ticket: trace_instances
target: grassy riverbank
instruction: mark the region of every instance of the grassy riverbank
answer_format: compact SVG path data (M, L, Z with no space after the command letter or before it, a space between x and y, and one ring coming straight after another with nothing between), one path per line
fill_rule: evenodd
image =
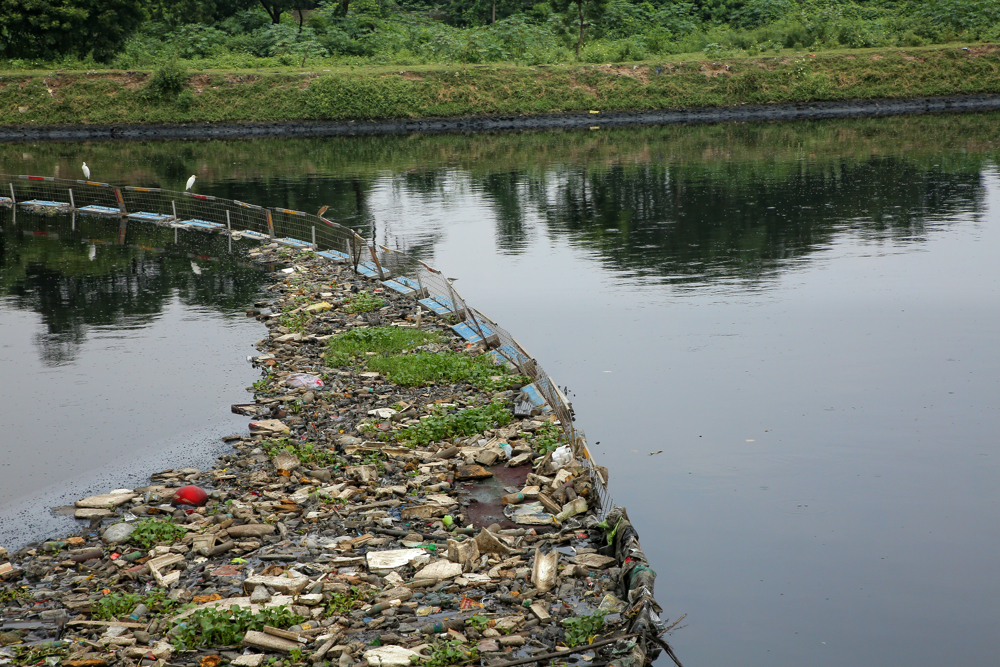
M860 99L899 98L1000 93L1000 47L980 44L967 47L956 45L899 49L862 49L816 53L790 51L767 57L705 59L704 54L659 61L597 65L516 66L512 65L419 65L404 70L396 66L362 66L313 71L292 69L241 71L33 71L0 73L0 125L29 125L218 122L257 122L412 118L473 115L540 114L575 111L650 110Z

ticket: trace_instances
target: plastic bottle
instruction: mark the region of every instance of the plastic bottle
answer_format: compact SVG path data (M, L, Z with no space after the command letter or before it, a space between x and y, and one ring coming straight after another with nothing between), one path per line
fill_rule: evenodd
M502 496L501 500L502 504L506 505L511 504L517 504L523 501L525 498L524 494L520 492L517 492Z
M448 619L450 620L441 621L425 625L420 628L421 633L426 634L437 634L446 632L450 629L458 631L463 630L465 623L464 619Z
M149 610L147 606L141 603L134 608L129 616L133 621L137 621L141 618L145 617L149 612Z

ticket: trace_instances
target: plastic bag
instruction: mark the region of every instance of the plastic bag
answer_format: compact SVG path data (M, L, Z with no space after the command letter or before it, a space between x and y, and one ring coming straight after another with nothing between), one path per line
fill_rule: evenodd
M557 470L569 464L573 459L573 455L569 445L563 445L554 450L551 460L552 466Z
M324 386L323 381L317 376L301 373L293 373L285 378L285 384L290 387L297 388L301 387L314 388L318 388Z

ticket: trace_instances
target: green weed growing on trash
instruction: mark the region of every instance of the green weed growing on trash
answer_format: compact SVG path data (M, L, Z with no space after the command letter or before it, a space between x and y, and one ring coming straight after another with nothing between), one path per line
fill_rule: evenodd
M370 328L357 328L345 333L333 336L329 341L326 356L326 365L333 367L346 366L354 357L364 357L366 352L373 352L380 355L392 355L427 344L440 342L445 339L439 333L399 327L374 327Z
M351 586L348 592L344 593L335 593L325 603L325 616L345 615L363 603L367 601L366 596L360 592L357 586Z
M91 614L96 620L114 620L129 613L134 608L138 605L143 596L137 594L116 592L109 594L97 601L92 609Z
M289 438L276 438L278 439L260 441L261 447L268 456L272 458L286 451L297 457L302 464L310 464L314 463L322 467L332 466L336 467L340 465L341 461L334 451L326 447L318 446L312 442L305 442L295 443Z
M362 457L362 465L370 465L375 467L379 475L383 475L385 472L385 466L386 454L376 451L367 454Z
M565 434L560 427L551 422L545 422L542 426L537 429L534 435L530 435L526 438L531 446L535 448L540 454L545 455L559 447L563 442L565 438Z
M439 353L421 352L405 355L371 358L368 363L369 369L383 374L391 381L402 386L414 387L438 383L456 384L465 382L485 391L492 391L504 388L513 383L522 384L522 376L511 376L505 366L495 364L493 356L484 354L475 357L461 353L448 351Z
M295 614L285 605L264 609L255 614L249 609L242 608L238 605L234 605L228 609L210 608L197 610L189 616L178 621L171 630L174 643L188 649L200 646L228 646L239 645L248 630L262 631L265 625L283 629L302 622L307 619Z
M66 654L68 649L68 643L46 642L41 644L31 645L16 645L12 647L15 658L13 664L18 666L37 665L58 665Z
M155 592L145 596L135 593L116 592L105 595L92 606L91 616L98 620L115 620L130 613L137 605L142 604L147 607L151 615L163 614L172 612L179 603L166 597L163 592Z
M137 522L135 529L129 537L129 541L144 549L148 549L159 543L172 543L184 536L187 532L185 528L176 525L169 521L162 521L154 519L144 519Z
M472 626L481 631L488 627L489 623L489 619L487 617L477 614L475 614L466 621L468 625Z
M22 588L2 588L0 591L0 604L7 604L13 602L18 602L27 600L31 598L31 594L26 590Z
M303 312L293 314L283 314L278 320L278 325L286 328L293 333L304 333L307 324L311 318L310 314Z
M426 649L430 654L429 658L422 661L416 656L411 656L411 664L421 664L425 667L445 667L472 662L478 658L478 650L474 647L470 648L457 639L441 641L436 641Z
M470 408L452 414L443 408L435 408L431 415L421 421L398 432L397 439L401 442L411 445L421 446L437 441L451 439L455 437L473 435L489 429L507 425L513 418L506 402L501 400L495 400L488 405Z
M350 313L369 312L386 306L386 301L379 297L364 291L360 291L348 299L344 306L344 311Z
M593 614L575 617L566 619L562 622L565 627L565 640L567 645L571 647L590 642L592 637L596 635L603 628L605 612L597 612Z

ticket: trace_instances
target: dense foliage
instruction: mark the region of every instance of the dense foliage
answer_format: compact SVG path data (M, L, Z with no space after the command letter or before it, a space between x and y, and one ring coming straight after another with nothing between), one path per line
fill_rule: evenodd
M127 38L141 25L144 15L140 0L0 0L0 55L10 58L30 58L49 59L66 56L107 61L123 48Z
M106 61L121 69L154 69L172 61L187 60L209 67L301 66L322 63L479 63L509 61L528 63L630 61L677 53L703 52L708 54L777 52L786 49L821 49L919 45L957 41L991 41L1000 37L1000 4L989 0L656 0L509 0L500 4L494 0L157 0L141 3L136 0L0 0L0 55L12 68L54 64L66 68Z

